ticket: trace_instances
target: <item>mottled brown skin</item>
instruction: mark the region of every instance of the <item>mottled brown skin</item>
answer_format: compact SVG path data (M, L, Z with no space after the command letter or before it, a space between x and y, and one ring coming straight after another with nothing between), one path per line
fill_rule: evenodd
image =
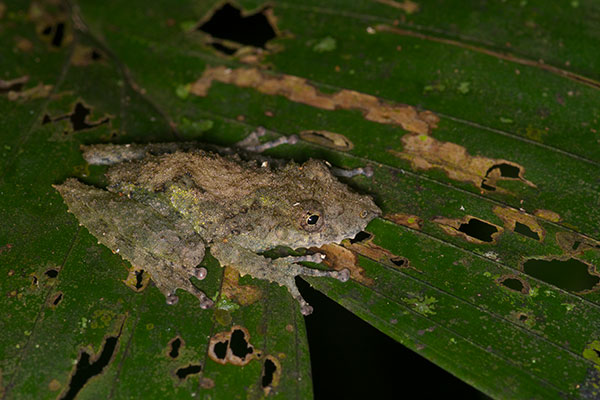
M167 153L132 150L129 146L99 145L88 147L84 153L86 159L105 164L116 162L107 172L109 183L107 191L85 185L72 178L56 186L73 214L102 243L135 265L148 271L159 289L165 294L168 303L176 303L175 290L181 288L196 295L204 308L212 306L212 301L190 283L189 276L203 276L196 267L203 257L206 246L221 264L236 268L241 274L285 285L299 302L303 313L308 314L313 309L301 298L293 279L298 275L327 276L348 280L348 271L323 271L300 266L297 261L321 261L318 256L269 259L257 254L277 246L296 248L315 247L353 237L381 212L370 197L355 193L335 178L323 162L312 159L301 165L290 163L279 169L253 161L243 161L237 156L225 156L200 150L173 151L172 144Z

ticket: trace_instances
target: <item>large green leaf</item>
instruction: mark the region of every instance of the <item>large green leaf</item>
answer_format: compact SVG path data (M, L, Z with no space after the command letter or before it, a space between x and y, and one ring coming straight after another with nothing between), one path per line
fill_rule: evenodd
M204 260L209 277L198 285L220 301L217 309L203 312L193 296L182 295L179 305L169 307L154 286L137 293L123 284L129 265L96 241L69 213L52 185L72 176L102 186L102 168L87 166L79 154L80 143L196 140L229 145L259 126L267 127L269 138L301 133L300 144L270 149L270 155L301 160L318 157L344 168L372 165L375 176L346 179L347 184L373 195L385 214L354 240L324 248L335 267L350 266L353 279L345 284L330 279L306 279L318 289L385 333L495 398L593 398L600 395L600 322L597 266L600 261L600 109L597 41L600 7L593 1L550 2L424 1L308 1L297 3L245 1L225 6L215 2L72 2L0 2L0 44L3 48L0 92L2 153L0 251L2 306L0 350L1 390L5 398L53 398L78 394L78 398L139 398L164 397L257 398L266 394L289 398L311 397L309 356L303 319L286 289L245 277L237 283L209 256ZM216 340L227 340L232 332L254 346L248 365L219 364L210 349ZM252 28L236 37L220 37L218 17L234 18L236 6ZM70 378L88 364L98 369L82 389ZM240 41L255 39L260 26L277 34L264 44L240 45ZM275 368L270 384L262 375Z

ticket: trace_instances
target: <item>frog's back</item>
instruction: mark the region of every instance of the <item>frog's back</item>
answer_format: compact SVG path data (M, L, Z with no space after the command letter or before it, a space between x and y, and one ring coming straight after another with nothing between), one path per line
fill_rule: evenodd
M107 172L107 176L111 185L121 185L128 184L154 192L162 191L172 184L184 180L190 184L210 198L224 200L229 199L233 200L247 196L259 187L267 185L273 180L273 174L269 168L261 168L254 162L247 162L231 156L221 156L217 154L200 150L190 152L177 152L169 154L149 155L143 159L119 163L112 166Z

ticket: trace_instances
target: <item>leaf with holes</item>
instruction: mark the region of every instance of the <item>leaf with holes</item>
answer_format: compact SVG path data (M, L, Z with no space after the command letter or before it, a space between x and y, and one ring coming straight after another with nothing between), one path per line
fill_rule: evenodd
M596 22L600 7L591 0L567 2L463 2L358 1L248 2L111 3L35 1L28 5L15 1L0 2L0 44L7 50L0 85L2 156L0 172L0 239L1 291L0 388L3 398L148 398L160 393L172 398L310 397L312 388L304 321L286 288L234 274L208 255L201 264L209 272L200 286L216 303L212 310L202 310L194 297L182 293L178 305L168 306L142 266L131 266L79 226L51 185L72 177L104 187L103 168L85 163L79 150L80 144L182 141L197 140L227 147L262 125L268 130L265 140L296 134L301 142L267 150L270 156L303 161L311 157L326 160L337 168L371 167L375 174L343 179L358 192L373 195L384 214L353 239L321 247L329 267L350 269L350 282L306 277L310 284L383 332L491 396L501 398L600 397L599 329L600 323L600 180L600 112Z

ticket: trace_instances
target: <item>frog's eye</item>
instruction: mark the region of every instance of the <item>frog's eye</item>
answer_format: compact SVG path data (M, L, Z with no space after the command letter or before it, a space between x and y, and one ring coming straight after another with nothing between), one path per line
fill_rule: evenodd
M312 214L307 217L306 222L307 225L316 225L319 219L319 215L317 214Z
M359 215L361 219L362 218L366 218L368 213L366 210L362 210Z
M323 227L325 218L321 204L316 201L311 199L312 200L305 200L295 203L294 205L297 221L302 229L307 232L315 232L320 231Z
M303 229L307 232L315 232L321 230L323 226L323 217L320 212L314 211L307 211L303 216L300 222Z

